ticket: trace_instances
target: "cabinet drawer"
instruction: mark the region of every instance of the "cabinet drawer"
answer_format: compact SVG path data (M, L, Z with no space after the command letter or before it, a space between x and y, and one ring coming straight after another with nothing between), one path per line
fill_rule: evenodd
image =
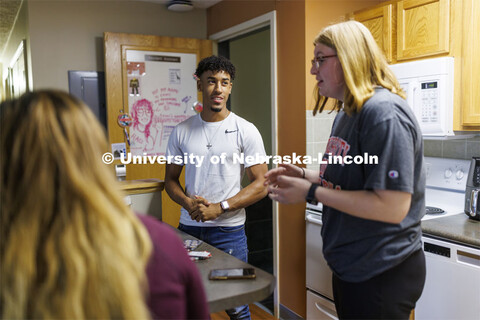
M335 306L333 302L327 299L308 290L307 291L307 315L306 320L339 320L337 315Z

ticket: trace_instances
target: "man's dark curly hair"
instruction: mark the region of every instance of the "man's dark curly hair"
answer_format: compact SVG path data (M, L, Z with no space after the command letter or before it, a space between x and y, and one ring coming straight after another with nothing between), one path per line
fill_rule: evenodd
M235 77L235 68L230 60L222 56L218 56L212 55L212 56L205 58L200 61L196 70L195 75L200 78L203 73L207 71L211 71L215 73L223 71L229 74L231 78L231 81L233 81Z

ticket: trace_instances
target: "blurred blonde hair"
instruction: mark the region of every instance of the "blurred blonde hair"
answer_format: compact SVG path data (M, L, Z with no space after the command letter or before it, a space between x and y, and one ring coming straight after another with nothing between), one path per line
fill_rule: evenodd
M147 289L145 269L151 249L151 243L147 232L124 202L112 173L101 161L102 153L108 149L104 132L95 117L83 103L63 92L46 90L25 94L16 100L3 102L0 106L0 157L1 161L0 182L1 205L0 218L0 280L0 314L2 318L56 318L60 319L125 318L148 319L150 315L145 303Z
M335 50L342 67L346 86L343 102L336 100L335 109L339 110L343 107L345 111L349 115L353 113L360 112L363 105L369 98L373 96L375 87L379 85L404 98L406 97L395 76L388 66L387 60L368 29L362 24L353 20L335 24L324 28L317 36L314 41L314 47L318 44L322 44ZM317 98L314 113L322 112L327 102L328 98L319 94L317 86Z

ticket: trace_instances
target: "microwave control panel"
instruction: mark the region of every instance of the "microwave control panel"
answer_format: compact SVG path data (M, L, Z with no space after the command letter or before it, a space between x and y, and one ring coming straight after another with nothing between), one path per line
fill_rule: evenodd
M453 136L453 108L454 86L454 57L442 57L408 62L391 65L391 69L395 74L407 97L407 102L412 109L419 124L424 137L440 137Z
M435 123L439 122L439 112L438 108L439 104L439 90L437 81L432 81L428 82L420 82L421 88L421 122L426 123Z

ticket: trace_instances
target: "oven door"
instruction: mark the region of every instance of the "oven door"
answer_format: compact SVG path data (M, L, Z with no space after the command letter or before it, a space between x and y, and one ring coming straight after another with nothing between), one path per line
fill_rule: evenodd
M332 273L323 256L322 249L323 244L321 235L322 221L322 217L321 212L306 210L306 284L307 288L328 298L333 301L332 277Z

